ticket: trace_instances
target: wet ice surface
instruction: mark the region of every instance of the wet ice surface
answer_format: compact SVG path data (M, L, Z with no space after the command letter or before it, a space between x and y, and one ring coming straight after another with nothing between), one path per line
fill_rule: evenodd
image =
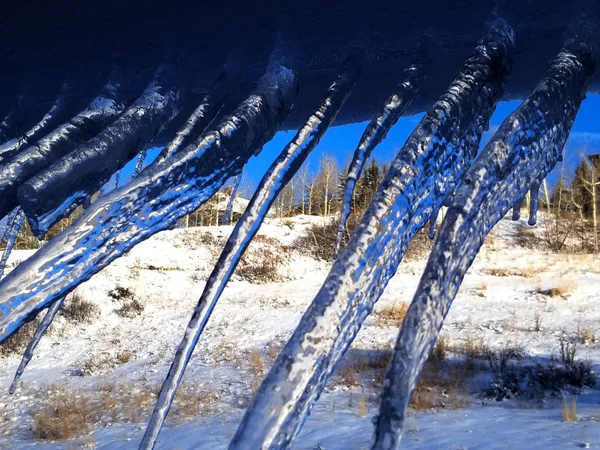
M77 292L100 307L101 315L90 324L73 325L58 315L56 328L42 340L14 398L8 395L9 384L21 357L17 355L0 359L0 418L0 448L79 449L81 440L64 443L34 443L30 430L33 411L42 404L32 393L44 385L70 383L74 389L93 390L104 384L122 384L132 391L149 382L162 383L173 353L215 258L232 229L231 225L213 228L165 231L144 242L80 287ZM587 327L600 337L600 311L597 307L600 276L597 262L586 256L557 255L515 247L513 240L526 218L515 224L506 217L493 232L493 241L485 245L467 276L441 332L458 344L468 337L481 337L492 348L500 349L509 342L522 344L529 354L545 358L557 351L558 339L563 330L570 334ZM260 285L247 282L234 274L191 361L185 381L196 381L220 393L220 408L214 415L166 425L156 449L226 448L244 412L238 401L241 393L248 394L256 380L251 370L243 363L246 351L264 351L270 342L284 343L324 280L329 266L298 252L297 245L290 253L290 261L282 264L282 281ZM600 449L600 400L598 391L590 391L578 398L578 423L562 423L560 402L547 402L544 409L532 409L534 405L505 402L481 406L477 399L469 409L410 414L402 448L478 449L535 448L577 448L582 441ZM369 449L377 403L370 401L367 417L360 417L358 401L364 394L362 388L349 388L328 386L292 449L313 450L320 444L327 450ZM99 449L135 449L139 445L148 416L136 424L97 425L91 439ZM384 293L376 309L411 300L426 261L405 261ZM258 233L288 247L313 223L323 219L301 217L289 220L268 220ZM390 347L398 331L369 317L347 356L351 358L353 348L366 351ZM145 307L141 315L128 320L114 313L120 305L107 294L118 285L132 289ZM75 375L88 358L114 354L127 350L133 354L131 362L84 377ZM533 292L567 281L573 284L574 292L566 298L550 298ZM580 358L593 360L597 373L600 369L600 344L596 342L579 346ZM242 362L214 362L215 356L224 348ZM221 239L221 245L203 244L197 236L208 231ZM9 268L33 252L16 250L11 257ZM536 312L542 317L542 332L531 331ZM534 232L543 241L544 214ZM508 276L489 275L494 268L511 270ZM485 285L484 296L478 292Z

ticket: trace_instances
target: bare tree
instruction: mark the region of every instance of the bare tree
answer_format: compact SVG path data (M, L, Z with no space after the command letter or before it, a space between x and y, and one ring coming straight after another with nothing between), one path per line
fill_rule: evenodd
M581 157L585 170L580 172L579 179L583 187L589 194L591 198L592 225L594 249L594 254L598 255L598 222L597 218L598 198L598 188L600 185L600 178L598 172L598 164L590 160L582 154Z

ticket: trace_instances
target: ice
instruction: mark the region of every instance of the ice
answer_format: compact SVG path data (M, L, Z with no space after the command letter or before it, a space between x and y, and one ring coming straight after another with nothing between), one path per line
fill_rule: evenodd
M245 162L273 136L293 105L298 90L295 73L286 67L274 64L260 81L257 89L212 131L205 134L169 159L146 169L138 178L97 200L64 232L53 239L9 274L0 284L3 302L0 306L0 342L4 340L30 316L65 295L140 242L160 231L169 228L180 218L194 211L214 194L230 178L238 174Z
M334 251L334 259L337 258L346 229L346 225L351 208L355 185L361 174L365 163L375 148L386 136L388 132L396 123L402 114L410 104L421 85L429 68L429 61L423 61L412 65L404 71L403 79L397 86L376 117L370 122L362 136L351 160L345 182L338 233Z
M323 286L302 318L298 327L277 359L249 407L231 444L230 449L265 448L288 448L308 415L335 366L350 344L395 271L411 239L426 223L432 211L452 188L476 153L479 140L501 95L510 70L510 56L514 41L513 30L499 18L494 23L448 89L417 126L393 162L373 201L347 246L335 262Z
M24 219L24 213L20 208L16 208L8 217L5 232L2 241L6 243L0 261L0 279L3 276L8 259L15 244L20 229Z
M398 337L391 362L388 368L376 430L376 442L373 449L384 450L398 448L408 404L421 370L433 347L446 315L466 273L490 230L527 192L553 169L562 151L590 80L595 70L594 55L585 42L597 43L598 35L594 26L583 24L577 28L578 34L553 60L547 73L532 95L504 121L473 166L466 172L463 182L446 214L415 296L409 308Z
M264 219L278 195L298 170L333 122L353 87L359 72L357 64L354 60L349 60L339 76L329 89L319 108L311 115L305 124L270 167L260 183L248 206L232 232L207 282L180 344L168 375L164 383L140 448L147 449L153 448L196 344L209 319L211 314L234 270L247 247L258 231Z

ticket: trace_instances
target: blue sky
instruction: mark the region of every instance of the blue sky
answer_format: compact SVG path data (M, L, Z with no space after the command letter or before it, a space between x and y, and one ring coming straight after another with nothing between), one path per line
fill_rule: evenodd
M583 151L590 153L600 153L600 95L590 95L583 103L572 130L566 148L565 157L566 173L572 173L579 160L579 153ZM308 161L311 169L316 170L320 159L324 153L334 155L338 161L340 167L345 167L354 150L368 122L333 127L328 131L310 157ZM244 184L249 187L254 187L273 161L289 141L293 138L295 131L278 132L273 140L266 144L261 153L250 160L244 169ZM401 118L389 133L385 140L377 147L373 155L379 162L388 162L393 158L423 115L423 114ZM519 105L521 101L500 102L490 121L490 129L483 135L482 146L487 142L504 119ZM560 164L549 178L550 183L554 184L557 178L556 172L560 169ZM133 168L131 164L124 169L125 177L129 177ZM157 152L153 151L148 154L149 159L154 157Z

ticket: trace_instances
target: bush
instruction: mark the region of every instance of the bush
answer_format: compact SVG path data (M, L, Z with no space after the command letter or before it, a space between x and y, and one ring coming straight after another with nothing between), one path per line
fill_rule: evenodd
M114 311L115 313L121 317L128 318L133 318L141 314L145 307L138 299L134 298L134 299L124 302L122 306Z
M260 284L283 281L285 278L281 271L289 262L289 249L281 246L276 240L262 236L256 236L255 240L251 243L250 247L242 257L235 273L242 278L252 283Z
M0 346L0 355L5 356L16 354L22 354L33 337L39 323L36 319L32 321L24 324L15 332L6 339Z
M77 323L91 322L96 317L100 314L100 308L92 302L83 299L79 294L75 293L65 302L60 311L62 316L69 321Z

